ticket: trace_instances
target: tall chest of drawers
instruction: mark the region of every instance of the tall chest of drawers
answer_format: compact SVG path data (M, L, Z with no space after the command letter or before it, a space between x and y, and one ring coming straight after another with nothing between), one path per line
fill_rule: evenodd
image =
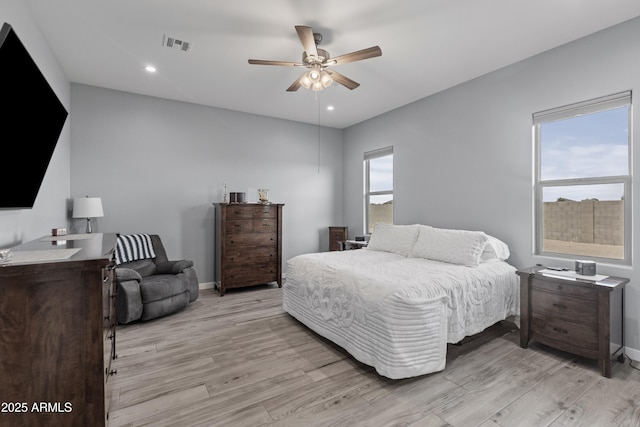
M546 345L584 357L597 360L602 376L611 377L611 358L617 358L622 361L624 348L623 322L624 316L624 287L630 279L611 276L599 281L592 281L581 279L571 279L551 274L542 273L543 267L538 266L517 271L520 278L520 309L521 313L520 338L521 347L526 348L531 339Z
M220 295L224 296L227 289L277 282L280 288L282 284L282 212L284 204L231 204L215 203L216 232L215 263L215 278L220 290Z

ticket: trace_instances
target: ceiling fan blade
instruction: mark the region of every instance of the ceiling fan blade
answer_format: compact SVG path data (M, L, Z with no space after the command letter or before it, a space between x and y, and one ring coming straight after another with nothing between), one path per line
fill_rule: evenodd
M305 74L302 74L295 82L291 84L291 86L285 91L293 92L298 90L301 86L301 81Z
M352 90L360 86L360 84L341 74L333 70L326 70L330 75L336 83L338 83L342 85L351 90Z
M318 55L312 28L305 26L295 26L295 28L301 41L307 56L317 57Z
M288 66L304 66L304 64L300 63L293 62L287 61L278 61L266 60L250 59L248 60L249 64L264 65Z
M369 58L381 56L382 52L379 46L375 46L369 48L342 55L332 58L327 61L325 65L336 65L367 59Z

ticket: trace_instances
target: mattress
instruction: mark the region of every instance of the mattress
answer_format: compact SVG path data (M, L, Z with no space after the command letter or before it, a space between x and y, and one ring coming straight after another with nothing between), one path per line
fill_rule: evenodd
M319 253L296 256L287 262L286 282L283 287L283 309L315 332L342 347L360 362L374 367L379 374L392 379L406 378L444 370L447 343L456 343L466 336L480 332L499 321L519 313L519 285L515 268L503 261L494 260L471 267L426 259L406 257L395 253L362 249L349 251Z

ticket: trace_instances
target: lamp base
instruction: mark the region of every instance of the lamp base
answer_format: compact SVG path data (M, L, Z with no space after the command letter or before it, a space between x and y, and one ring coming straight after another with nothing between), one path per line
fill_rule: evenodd
M86 233L92 233L91 220L91 218L87 218L87 222Z

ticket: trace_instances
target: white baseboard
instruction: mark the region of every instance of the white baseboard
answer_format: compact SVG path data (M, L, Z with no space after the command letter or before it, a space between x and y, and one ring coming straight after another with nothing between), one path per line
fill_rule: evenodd
M199 288L200 290L209 289L213 289L215 286L216 282L208 282L204 283L199 283Z
M629 347L625 347L625 355L635 361L640 361L640 350L636 349L633 349Z

